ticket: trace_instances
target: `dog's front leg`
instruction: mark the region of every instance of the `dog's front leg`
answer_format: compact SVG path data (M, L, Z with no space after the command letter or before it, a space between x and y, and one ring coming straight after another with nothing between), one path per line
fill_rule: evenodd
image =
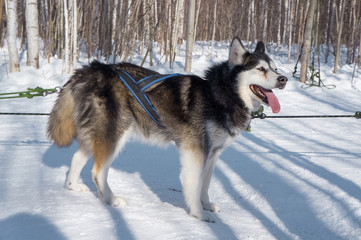
M220 212L220 208L215 204L211 202L210 202L209 198L208 191L210 184L211 178L216 162L217 161L221 151L216 151L218 152L212 152L208 158L205 163L203 175L203 185L201 195L201 202L204 210L210 211L213 212Z
M180 176L186 203L189 209L189 214L201 220L209 222L215 222L215 218L213 214L204 210L201 201L201 195L203 183L204 156L202 150L193 146L191 147L187 147L189 146L180 148L181 172L181 176Z

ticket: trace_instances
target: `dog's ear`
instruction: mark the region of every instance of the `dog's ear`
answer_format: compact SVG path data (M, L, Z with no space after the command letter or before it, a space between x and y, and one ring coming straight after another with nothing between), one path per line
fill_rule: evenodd
M232 41L230 48L229 59L229 63L231 67L236 66L234 65L242 64L243 62L243 56L247 51L242 44L239 38L235 37Z
M254 52L260 54L264 54L265 52L265 46L263 42L261 41L259 41L256 46L256 48Z

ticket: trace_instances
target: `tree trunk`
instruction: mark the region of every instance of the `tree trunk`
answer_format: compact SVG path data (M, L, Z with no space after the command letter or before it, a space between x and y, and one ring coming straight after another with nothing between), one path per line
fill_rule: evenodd
M154 8L154 1L152 0L148 3L148 12L147 14L148 18L148 22L147 24L149 28L149 42L148 46L149 60L149 65L152 66L153 66L153 51L154 33L154 23L155 19Z
M168 0L164 0L165 16L166 14L165 18L164 29L165 27L164 34L164 48L165 60L166 62L168 61L169 53L168 46L169 26L169 22L171 14L170 13L170 2Z
M4 5L5 1L4 3L5 0L0 0L0 26L1 26L3 14L3 9ZM2 47L1 42L0 40L0 47ZM1 30L0 33L1 35ZM1 36L0 39L1 41Z
M45 50L48 62L49 64L50 62L50 58L52 54L53 50L53 49L56 45L57 44L53 44L56 42L54 36L56 34L53 34L53 16L50 14L49 14L47 27L46 40L44 39L45 46ZM49 0L49 8L53 8L53 4L52 0Z
M300 48L301 48L300 44L302 41L302 34L304 27L304 21L303 17L304 15L304 11L303 6L304 8L304 3L301 3L299 14L299 20L298 25L299 25L297 41L297 59L299 56L300 52ZM307 5L306 6L307 8Z
M280 45L281 43L281 20L282 16L281 12L282 0L278 0L278 8L279 16L277 18L277 44Z
M64 5L64 11L65 31L64 36L65 34L65 50L64 54L65 66L65 72L66 74L70 73L70 54L69 37L69 24L68 7L67 0L65 0L63 1Z
M178 3L179 1L178 10L178 25L177 42L180 40L183 40L185 36L184 37L185 31L185 23L184 25L185 19L184 0L177 0Z
M215 0L214 10L213 15L214 13L213 18L213 26L212 35L211 48L210 55L212 55L214 42L216 28L217 12L217 4L218 0Z
M262 7L262 23L261 23L263 26L262 34L262 38L261 38L262 40L265 44L267 47L267 17L268 13L266 4L267 4L265 0L263 0Z
M7 36L8 47L10 62L10 72L20 72L19 59L16 43L18 26L17 25L17 0L8 0L7 3L7 20L8 38Z
M342 0L343 2L342 1L341 15L339 21L337 32L338 33L336 53L334 68L333 73L336 74L337 72L337 66L338 62L340 59L340 53L341 37L343 26L343 21L345 9L346 3L347 0Z
M328 61L328 57L330 52L330 46L331 34L334 19L335 11L334 4L334 0L330 0L329 4L329 8L328 15L329 15L328 20L327 30L326 41L326 48L327 46L325 57L325 63L329 62Z
M78 29L77 26L78 19L77 10L78 12L77 5L77 0L73 0L73 28L72 32L73 40L73 59L72 57L73 63L73 68L75 71L77 64L77 35L78 37L77 30Z
M360 31L359 40L358 56L357 58L358 64L358 68L361 68L361 31ZM360 29L361 23L361 18L360 20L361 12L361 6L360 6L361 4L359 3L360 4L358 8L357 17L358 20L359 18L357 25L359 26L359 30ZM358 44L356 44L355 49L357 45Z
M89 18L87 19L89 26L88 24L87 31L87 40L86 38L87 44L87 48L86 46L88 58L90 58L92 53L92 38L93 28L94 18L96 7L93 6L93 4L90 4L89 7L88 11L90 12L88 14Z
M173 8L175 8L174 11L175 9L174 17L172 17L172 25L171 23L172 29L172 41L170 49L170 66L171 70L173 68L173 64L175 60L178 38L179 24L178 25L180 12L179 10L180 8L180 2L182 1L174 1L172 4Z
M282 42L285 43L286 41L287 30L288 28L287 29L288 23L288 18L289 18L288 16L289 8L288 6L289 0L283 0L284 2L284 10L283 8L284 13L284 17L283 26L282 24L283 29ZM310 0L312 1L314 0Z
M359 42L358 57L358 68L361 68L361 35L360 33Z
M250 2L251 8L251 15L250 19L253 20L249 22L252 22L251 33L251 40L254 41L255 41L256 37L256 32L255 15L255 0L251 0L251 4Z
M33 67L37 69L39 68L39 40L38 15L37 0L27 0L26 3L26 20L27 42L27 65Z
M295 8L294 3L290 2L290 7L289 24L289 40L288 44L289 49L288 56L288 63L290 63L292 46L292 28L294 15L294 11L293 9Z
M303 50L301 58L301 67L300 78L300 82L305 83L307 79L308 60L310 51L311 49L311 39L312 37L313 19L317 3L317 0L311 0L310 3L306 20L306 24L304 36L303 46Z
M64 13L63 15L64 7L63 5L64 3L63 1L59 1L59 8L58 21L59 23L57 27L58 37L58 54L60 57L63 56L64 46Z
M194 36L193 41L195 42L196 40L197 28L199 16L200 7L201 3L201 0L198 0L196 13L195 18L196 16L195 20L194 29Z
M195 8L195 0L190 0L188 6L187 26L186 50L185 69L186 72L191 72L192 56L194 40L194 36Z

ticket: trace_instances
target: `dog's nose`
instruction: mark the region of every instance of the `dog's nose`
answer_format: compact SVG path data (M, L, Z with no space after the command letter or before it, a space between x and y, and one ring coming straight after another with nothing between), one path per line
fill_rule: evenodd
M286 84L288 80L287 77L283 76L279 76L277 79L278 83L278 88L281 89L285 88Z
M283 76L279 76L277 79L278 82L284 85L286 84L288 80L287 77Z

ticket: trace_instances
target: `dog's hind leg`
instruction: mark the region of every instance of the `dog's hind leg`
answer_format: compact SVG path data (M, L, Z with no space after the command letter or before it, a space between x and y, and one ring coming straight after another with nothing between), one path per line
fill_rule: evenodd
M79 179L80 175L81 172L91 155L90 151L86 150L87 149L81 146L80 146L76 153L74 155L72 159L71 165L67 179L66 183L66 187L70 190L79 192L88 191L89 191L89 189L85 184L81 183L79 183Z
M180 150L181 172L181 176L180 176L186 203L189 209L189 214L201 220L209 222L215 222L215 218L212 213L204 211L202 205L200 198L203 184L203 178L204 156L203 152L199 149L194 147L181 147Z
M110 146L109 142L96 140L93 142L94 162L94 166L92 170L93 179L96 185L100 195L102 201L112 206L126 206L127 202L122 198L114 195L108 184L107 178L109 169L112 163L120 150L125 143L126 139L126 136L123 136L118 143L118 145L114 147Z

